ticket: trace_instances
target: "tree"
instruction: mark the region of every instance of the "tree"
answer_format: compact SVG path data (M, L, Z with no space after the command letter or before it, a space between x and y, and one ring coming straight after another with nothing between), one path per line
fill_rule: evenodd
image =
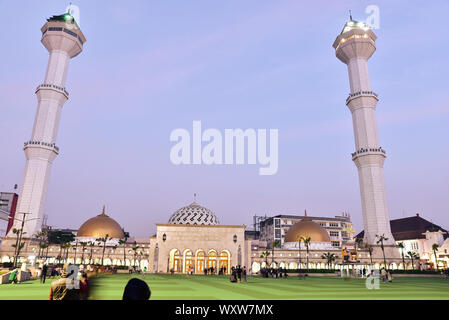
M84 262L84 256L85 250L88 245L88 242L79 241L81 242L79 242L80 244L82 249L81 264L85 263Z
M384 241L386 241L389 239L387 238L386 238L384 234L380 235L376 235L376 239L377 237L378 239L376 243L378 244L380 243L381 248L383 255L384 262L384 266L387 270L388 269L387 266L385 254L384 247Z
M274 240L272 243L272 265L274 261L274 253L275 247L279 247L281 245L281 241L279 240Z
M101 265L104 265L104 255L107 241L109 241L111 239L107 233L105 236L106 237L101 237L96 239L97 242L102 243L103 243L103 248L102 252Z
M68 244L69 244L75 240L75 237L73 233L69 231L53 230L49 230L47 234L47 238L48 244L52 244L59 245L60 249L60 254L58 257L59 261L63 257L63 253L64 249L68 249L67 243Z
M301 236L298 240L298 256L299 260L298 269L299 271L301 268L302 263L301 258L301 245L302 239Z
M38 231L34 236L33 235L34 239L38 240L39 244L38 246L39 248L37 258L39 259L41 256L41 252L43 253L42 249L43 249L41 245L45 239L46 235L46 231Z
M399 249L400 247L401 251L401 254L403 262L403 267L405 271L406 269L406 265L404 256L404 252L405 246L403 242L399 242L397 245Z
M329 270L330 268L330 266L336 259L337 258L336 255L329 252L322 254L322 259L325 259L327 263L328 267Z
M132 249L134 252L134 265L136 265L137 250L141 247L138 246L136 240L135 242L134 240Z
M411 259L413 271L414 269L415 271L414 260L416 260L420 258L418 254L412 251L408 251L407 254L407 258Z
M124 237L123 239L119 239L119 245L123 245L123 252L124 256L123 265L126 266L126 244L129 237L129 233L125 232L124 233Z
M88 245L90 248L90 255L89 260L92 265L93 263L93 249L95 245L95 242L94 241L90 241L89 240Z
M432 249L434 254L435 260L435 264L437 271L439 270L438 261L437 252L439 248L438 244L434 243L432 246Z
M301 238L304 243L306 247L306 266L308 272L309 270L309 246L311 242L311 237L301 237Z
M267 269L268 267L268 257L270 254L270 252L268 251L263 251L260 256L260 258L265 259L266 267Z

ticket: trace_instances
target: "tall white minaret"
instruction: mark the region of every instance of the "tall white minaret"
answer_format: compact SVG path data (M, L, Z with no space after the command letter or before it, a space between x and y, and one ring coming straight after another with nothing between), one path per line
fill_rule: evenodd
M375 246L381 235L389 239L383 243L391 246L395 244L391 231L385 190L383 165L386 155L379 142L378 129L376 118L376 106L379 98L371 89L367 62L376 49L375 42L377 37L365 23L354 21L351 16L350 21L346 23L344 28L333 44L337 58L348 66L350 93L345 102L352 114L355 143L355 151L351 157L358 169L364 226L364 242Z
M38 105L33 128L30 140L24 143L24 150L26 157L26 165L13 228L21 229L22 221L25 213L24 238L30 238L40 229L43 221L47 189L52 163L60 151L56 145L56 140L62 107L68 98L68 93L65 88L68 67L70 59L78 55L82 50L86 40L72 15L67 13L62 15L50 17L41 29L42 35L41 42L49 52L49 59L44 82L36 88ZM12 231L7 236L13 236Z

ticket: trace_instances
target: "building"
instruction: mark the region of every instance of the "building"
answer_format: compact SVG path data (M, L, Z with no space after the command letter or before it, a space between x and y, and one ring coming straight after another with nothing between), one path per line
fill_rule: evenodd
M352 155L352 159L358 170L364 228L364 242L372 246L374 250L374 255L382 255L380 248L377 244L378 236L383 236L389 240L385 240L386 253L389 257L393 258L397 252L394 247L395 243L390 229L388 209L385 190L383 165L386 157L386 152L381 146L379 141L376 114L376 107L379 100L377 94L371 90L368 68L368 60L373 54L376 49L376 36L366 23L354 21L351 16L349 20L345 25L341 33L337 37L333 44L337 58L348 66L350 93L346 100L346 104L352 115L355 143L355 151Z
M41 29L42 35L41 42L49 52L49 59L44 82L37 87L36 92L38 103L34 124L30 140L24 143L24 150L26 157L26 164L18 202L17 212L25 217L23 232L28 236L33 235L40 230L43 222L46 196L52 163L58 154L60 149L56 146L56 141L62 108L69 97L65 84L70 59L77 56L82 50L86 39L72 16L68 14L50 17ZM14 219L14 228L22 228L22 221ZM7 236L13 237L11 229Z
M332 246L336 248L340 248L346 245L352 245L352 241L355 230L348 214L344 213L340 216L330 217L325 217L311 216L309 217L312 221L317 223L325 229L330 237ZM290 215L277 215L261 221L259 225L260 233L260 240L268 242L268 247L271 247L272 243L277 240L280 241L280 245L284 245L285 237L291 227L298 222L304 219L306 216Z
M391 220L390 225L394 239L397 245L401 243L405 248L398 248L399 255L400 253L405 255L409 269L413 267L409 258L407 258L409 252L413 252L418 254L420 258L419 261L422 268L434 268L435 264L435 256L432 247L436 243L438 246L437 254L439 257L439 268L447 268L449 265L448 244L449 246L449 235L448 231L437 225L423 218L418 213L414 216L405 218ZM359 239L364 239L364 231L362 231L355 237Z
M5 235L9 232L12 227L15 216L17 205L18 199L18 195L13 192L1 192L0 195L0 234Z

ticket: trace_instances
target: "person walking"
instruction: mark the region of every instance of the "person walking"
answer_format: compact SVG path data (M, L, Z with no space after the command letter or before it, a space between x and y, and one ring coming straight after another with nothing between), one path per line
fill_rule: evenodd
M246 284L247 280L247 271L246 266L244 266L243 271L243 280Z
M80 289L79 287L80 300L88 300L89 295L90 291L90 286L88 280L87 274L85 273L83 273L80 282Z
M393 279L391 271L388 271L387 274L387 278L389 283L392 283Z
M237 270L237 282L240 283L241 283L242 271L241 267L242 266L238 265Z
M381 270L381 274L382 282L383 282L385 283L387 279L387 273L385 269L386 268L382 268Z
M40 277L40 281L41 283L45 283L46 278L48 269L48 265L45 263L42 268L42 271Z

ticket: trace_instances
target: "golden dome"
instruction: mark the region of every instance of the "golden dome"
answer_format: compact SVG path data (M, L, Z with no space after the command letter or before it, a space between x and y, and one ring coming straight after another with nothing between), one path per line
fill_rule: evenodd
M118 238L120 239L124 237L123 231L119 224L116 221L105 214L105 207L103 207L103 212L99 215L88 220L82 224L77 233L77 237L90 237L97 238L104 237L107 235L111 238Z
M331 242L330 237L327 231L321 226L317 223L313 222L308 216L307 218L307 211L304 218L300 221L293 225L288 231L284 239L284 242L298 242L302 238L306 238L310 237L312 242Z

